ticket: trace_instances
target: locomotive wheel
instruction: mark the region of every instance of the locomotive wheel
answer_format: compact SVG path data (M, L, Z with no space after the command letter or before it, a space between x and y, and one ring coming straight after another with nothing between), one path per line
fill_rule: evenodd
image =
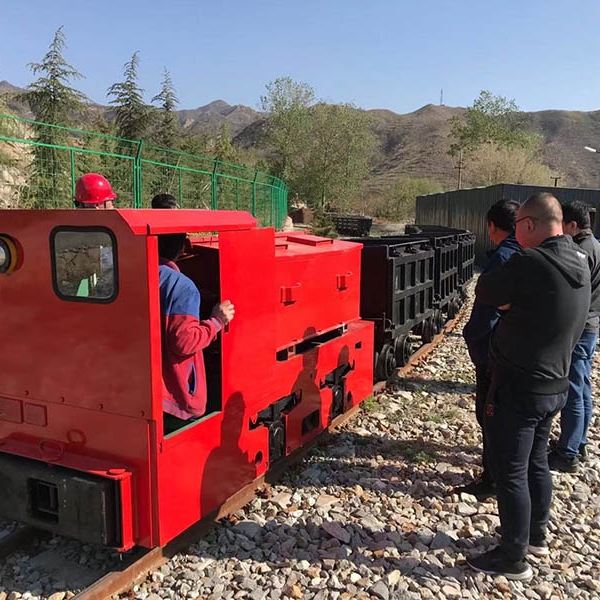
M434 322L433 317L428 317L422 324L422 331L421 335L423 343L430 343L433 339L435 335L435 326Z
M391 345L387 344L383 346L378 358L376 372L378 380L387 380L393 375L396 369L396 360L394 355L394 351Z
M397 366L405 366L409 362L412 351L412 343L407 335L403 335L396 338L394 345L394 351L396 363Z
M285 442L286 438L285 431L285 426L283 422L278 420L269 425L269 460L271 463L285 456Z
M342 387L338 385L332 386L332 397L331 414L332 418L341 415L344 411L343 412L344 404L344 391Z

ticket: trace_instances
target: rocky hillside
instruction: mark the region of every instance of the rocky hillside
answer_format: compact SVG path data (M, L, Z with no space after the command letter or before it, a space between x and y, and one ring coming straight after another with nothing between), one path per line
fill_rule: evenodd
M384 188L400 176L433 178L451 186L456 178L456 161L447 155L448 146L449 118L463 113L465 109L430 104L408 114L399 114L383 109L369 111L373 118L375 129L381 142L381 151L374 167L371 185L373 189ZM541 133L546 140L542 158L545 163L566 176L559 184L587 187L600 187L600 155L586 152L582 146L600 146L600 111L587 112L548 110L528 114L533 129ZM197 108L179 111L179 119L183 128L195 134L216 132L224 122L228 124L235 143L245 147L255 147L264 131L264 117L260 112L243 105L231 105L221 99ZM27 107L13 99L20 89L3 80L0 84L0 92L12 111L23 116L31 117ZM103 112L110 119L112 115L109 107L95 105L96 110Z

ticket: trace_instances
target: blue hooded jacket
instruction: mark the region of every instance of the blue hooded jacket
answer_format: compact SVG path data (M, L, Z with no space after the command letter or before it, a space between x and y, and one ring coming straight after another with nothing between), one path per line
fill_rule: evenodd
M489 346L491 335L501 315L500 311L495 307L482 303L476 296L469 320L462 331L472 362L476 365L484 366L489 362ZM512 255L522 249L513 234L501 242L496 249L489 253L487 262L481 274L491 273L507 262Z

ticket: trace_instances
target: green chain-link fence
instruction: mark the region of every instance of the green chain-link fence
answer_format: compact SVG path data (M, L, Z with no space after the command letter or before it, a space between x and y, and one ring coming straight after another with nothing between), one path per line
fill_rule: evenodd
M253 169L195 155L146 145L142 141L130 140L103 134L41 123L8 115L0 115L0 207L27 208L71 208L76 178L87 172L98 172L108 178L118 196L116 207L148 207L153 196L158 193L170 193L177 198L182 208L231 209L247 210L256 217L261 225L281 228L287 215L287 187L280 179Z

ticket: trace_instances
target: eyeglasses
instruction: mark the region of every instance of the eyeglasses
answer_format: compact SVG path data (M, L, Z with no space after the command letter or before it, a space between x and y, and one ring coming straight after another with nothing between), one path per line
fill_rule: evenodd
M521 221L525 220L526 219L530 219L535 222L539 220L539 218L538 217L530 216L525 216L515 220L515 225Z

